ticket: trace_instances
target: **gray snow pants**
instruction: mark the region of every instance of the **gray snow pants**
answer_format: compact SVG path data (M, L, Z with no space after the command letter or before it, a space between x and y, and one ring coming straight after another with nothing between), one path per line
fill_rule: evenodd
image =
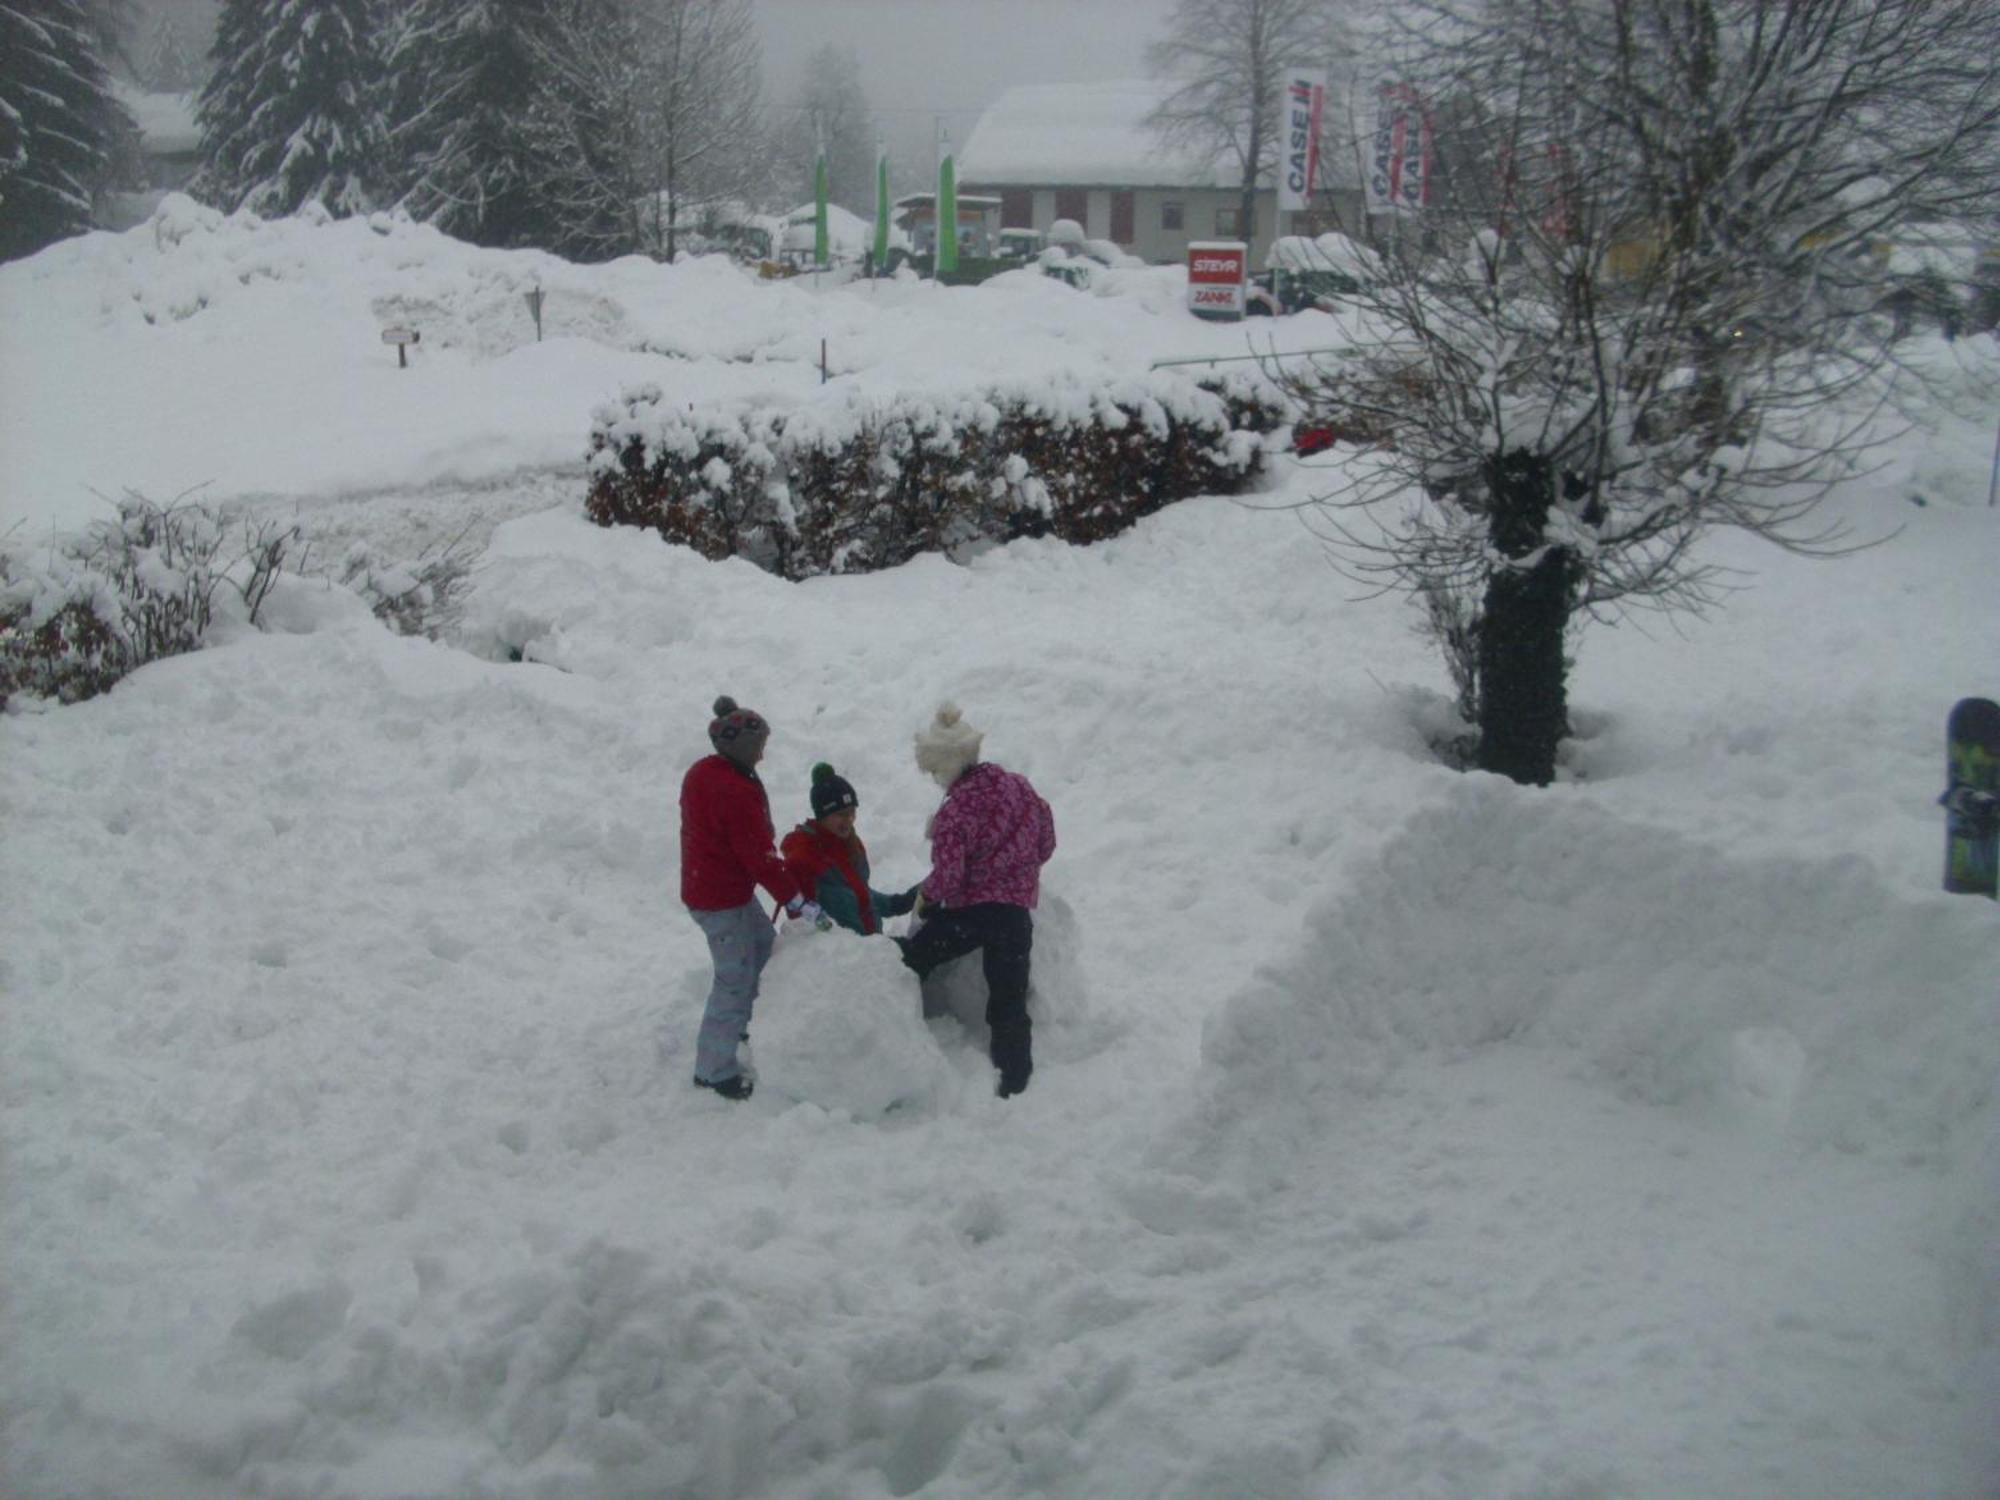
M691 917L706 935L715 973L698 1034L695 1075L701 1082L718 1083L739 1075L737 1048L748 1028L763 969L774 947L774 924L754 898L740 907L714 911L689 909Z

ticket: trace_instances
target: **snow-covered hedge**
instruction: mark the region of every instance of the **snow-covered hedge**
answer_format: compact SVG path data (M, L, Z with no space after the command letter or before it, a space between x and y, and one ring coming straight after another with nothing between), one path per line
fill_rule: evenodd
M251 620L301 535L295 527L246 527L234 546L231 530L212 509L193 503L159 505L133 493L117 503L117 515L35 554L0 554L0 707L18 693L72 703L95 696L141 665L198 648L215 615L219 595L239 599L244 616Z
M1259 474L1267 435L1284 420L1276 395L1250 377L1189 379L1157 371L1143 378L1097 387L1070 380L941 396L904 395L885 400L856 390L800 407L681 408L666 401L657 385L636 386L594 413L587 512L598 524L647 526L710 557L743 556L787 577L874 570L967 541L1049 535L1080 544L1114 535L1169 502L1199 494L1241 493Z
M257 624L260 608L283 573L308 572L310 547L302 527L273 522L231 521L211 506L183 501L162 505L131 493L117 504L116 516L38 548L0 550L0 709L16 695L72 704L104 693L140 665L199 649L217 619ZM359 595L379 618L401 634L437 636L452 624L476 563L477 551L463 535L409 563L381 559L358 547L348 553L331 582Z

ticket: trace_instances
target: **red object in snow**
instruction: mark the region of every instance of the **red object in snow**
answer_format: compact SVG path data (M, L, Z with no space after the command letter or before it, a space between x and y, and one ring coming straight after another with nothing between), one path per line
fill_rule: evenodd
M1291 451L1301 456L1310 456L1333 446L1336 440L1332 427L1328 425L1312 425L1294 428Z

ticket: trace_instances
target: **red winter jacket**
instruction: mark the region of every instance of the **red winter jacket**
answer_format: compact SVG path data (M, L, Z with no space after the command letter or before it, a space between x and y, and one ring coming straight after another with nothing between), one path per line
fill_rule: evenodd
M782 840L781 855L803 891L812 894L831 917L838 914L822 896L822 879L830 873L843 882L854 903L860 931L865 935L880 932L880 924L875 915L868 880L868 862L865 845L857 834L846 844L812 822L797 826Z
M718 753L697 760L684 777L680 799L681 827L681 900L692 909L705 911L728 910L751 901L759 884L781 903L800 893L796 882L773 848L774 835L766 792L758 776Z

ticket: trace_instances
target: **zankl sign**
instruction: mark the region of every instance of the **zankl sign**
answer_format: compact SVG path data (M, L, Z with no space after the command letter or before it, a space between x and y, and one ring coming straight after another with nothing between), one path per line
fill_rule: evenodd
M1313 70L1300 70L1289 75L1285 91L1284 130L1277 206L1281 212L1308 210L1317 184L1322 123L1326 94L1325 73Z
M1247 273L1248 244L1238 241L1224 242L1192 242L1188 248L1189 307L1198 317L1235 320L1244 317Z
M1367 180L1367 198L1369 210L1413 214L1428 205L1433 151L1433 131L1430 113L1416 88L1406 84L1383 84L1378 91L1378 121Z

